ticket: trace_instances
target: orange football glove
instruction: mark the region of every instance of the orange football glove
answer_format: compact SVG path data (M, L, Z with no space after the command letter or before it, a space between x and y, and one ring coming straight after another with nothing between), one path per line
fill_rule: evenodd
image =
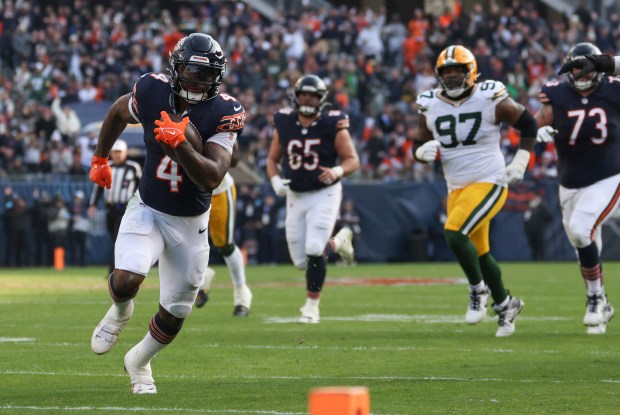
M185 117L179 122L175 122L171 120L168 113L162 110L161 115L161 120L156 120L154 124L158 126L154 130L156 140L170 145L175 150L186 138L184 134L186 127L189 122L189 117Z
M93 156L93 158L89 175L90 176L90 180L101 187L106 187L104 188L110 189L112 184L112 172L110 167L108 163L108 157L101 157Z

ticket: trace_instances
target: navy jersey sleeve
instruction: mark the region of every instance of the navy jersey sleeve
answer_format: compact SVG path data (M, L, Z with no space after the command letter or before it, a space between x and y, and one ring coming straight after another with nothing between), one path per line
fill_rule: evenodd
M152 92L154 88L163 84L169 84L170 78L164 74L160 73L147 73L142 76L134 85L129 105L129 110L136 121L143 123L144 119L143 114L149 110L149 105L148 104L153 102ZM156 119L159 119L159 114L157 114Z

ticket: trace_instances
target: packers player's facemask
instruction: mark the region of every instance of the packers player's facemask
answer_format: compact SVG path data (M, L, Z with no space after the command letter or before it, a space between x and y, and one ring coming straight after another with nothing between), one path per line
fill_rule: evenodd
M461 96L467 89L473 87L475 81L478 76L477 69L477 63L472 53L466 47L459 45L454 45L448 47L441 52L437 60L435 71L439 82L445 92L449 97L454 98Z

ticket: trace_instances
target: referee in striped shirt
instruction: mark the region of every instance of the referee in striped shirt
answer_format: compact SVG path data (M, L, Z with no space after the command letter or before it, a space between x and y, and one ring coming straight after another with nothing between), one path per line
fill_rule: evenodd
M110 153L112 161L110 165L112 172L112 177L114 185L110 189L106 189L94 184L89 203L89 217L93 216L96 210L96 206L102 194L104 194L104 198L106 213L106 224L114 246L118 233L121 221L128 202L138 187L142 172L141 167L138 163L131 160L127 160L127 145L124 140L118 139L113 146ZM112 258L109 271L111 273L114 268L114 254Z

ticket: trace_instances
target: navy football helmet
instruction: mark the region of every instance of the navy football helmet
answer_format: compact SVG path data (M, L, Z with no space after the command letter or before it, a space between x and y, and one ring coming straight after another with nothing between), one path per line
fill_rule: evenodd
M222 78L226 70L227 60L218 42L208 35L200 33L193 33L181 39L170 53L169 59L172 83L172 90L178 95L190 103L194 104L214 98L218 93Z
M597 86L601 81L603 77L603 73L597 72L592 72L592 76L587 75L579 79L575 79L571 71L567 74L569 79L569 83L576 89L580 91L587 91ZM587 55L601 55L602 53L600 49L592 43L584 42L575 45L570 49L565 60L572 61L579 57L583 57Z
M316 75L311 74L307 74L298 79L294 86L293 106L301 115L311 117L319 113L326 104L327 94L327 87L324 81ZM306 92L314 94L319 97L319 101L316 106L300 105L298 98L298 95L302 92Z

